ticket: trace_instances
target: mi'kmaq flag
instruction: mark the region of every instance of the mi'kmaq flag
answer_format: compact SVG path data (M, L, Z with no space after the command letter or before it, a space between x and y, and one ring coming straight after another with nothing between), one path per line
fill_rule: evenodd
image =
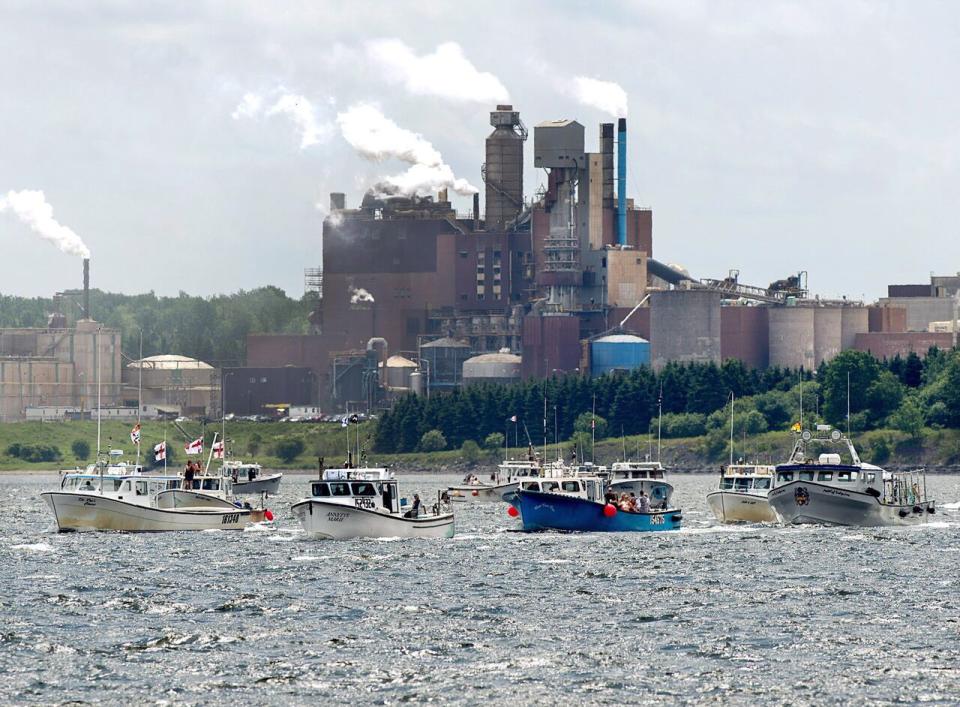
M201 455L203 452L203 439L202 437L186 444L184 448L187 455Z
M213 442L212 449L213 458L218 459L224 459L224 442L222 441Z
M153 450L155 455L155 461L159 462L166 459L166 442L161 442L154 446Z
M130 437L133 444L140 444L141 438L141 426L138 422L130 432Z

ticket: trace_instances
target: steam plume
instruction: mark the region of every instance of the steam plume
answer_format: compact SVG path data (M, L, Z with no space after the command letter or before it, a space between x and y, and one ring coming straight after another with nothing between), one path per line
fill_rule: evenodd
M351 304L366 303L373 303L375 302L374 298L370 292L363 288L350 287L350 292L351 296L350 301Z
M464 55L460 46L453 42L441 43L433 53L417 56L413 49L398 39L383 39L366 42L366 53L371 62L378 66L388 77L402 83L406 91L414 95L436 96L460 102L501 103L509 100L509 93L498 78L491 73L479 71Z
M443 188L449 188L462 195L472 195L478 191L467 180L455 177L452 168L443 162L441 153L422 136L399 126L380 112L375 106L360 103L352 106L339 114L336 119L345 140L363 157L378 162L392 157L408 163L412 166L401 174L383 179L383 184L391 188L385 191L397 191L407 194L427 195Z
M52 243L62 252L84 258L90 258L90 250L73 230L61 224L54 219L52 206L46 201L44 193L39 190L9 191L4 198L0 198L0 212L9 209L26 225L43 239Z
M601 110L616 118L627 117L628 104L627 95L624 89L617 83L580 76L574 78L574 93L577 100L581 103Z
M246 93L239 104L231 114L232 119L256 119L262 116L271 117L282 114L288 117L298 130L301 139L300 148L304 149L321 142L328 138L332 132L332 126L319 120L314 106L305 96L289 93L280 93L276 101L266 109L264 96L254 93Z

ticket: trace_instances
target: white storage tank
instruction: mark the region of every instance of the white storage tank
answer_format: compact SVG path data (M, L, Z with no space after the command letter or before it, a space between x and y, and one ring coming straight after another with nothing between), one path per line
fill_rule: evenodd
M506 385L519 382L521 375L521 356L510 353L507 349L497 353L482 354L466 360L463 365L463 380L464 386L481 383L490 383Z

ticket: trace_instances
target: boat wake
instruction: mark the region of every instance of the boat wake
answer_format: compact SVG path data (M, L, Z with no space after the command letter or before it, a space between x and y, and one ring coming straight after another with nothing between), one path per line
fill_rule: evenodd
M22 550L34 552L54 552L55 548L51 545L45 542L38 543L31 543L17 544L10 546L11 549L16 550Z

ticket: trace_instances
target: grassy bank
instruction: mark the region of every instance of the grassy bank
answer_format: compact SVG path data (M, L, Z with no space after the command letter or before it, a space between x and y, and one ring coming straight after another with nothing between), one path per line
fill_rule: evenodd
M316 469L318 457L323 456L328 466L342 463L346 456L348 428L353 449L359 431L361 447L369 449L374 423L366 423L344 429L340 425L236 422L227 426L228 445L236 457L255 460L268 468L287 469ZM77 440L87 441L92 451L96 445L96 422L43 422L0 423L0 470L55 470L89 463L73 454L72 445ZM912 440L902 433L889 430L878 430L853 435L863 460L890 466L950 467L960 465L960 430L925 430L919 440ZM710 470L727 460L726 444L718 445L707 437L662 440L662 461L676 470ZM377 464L392 464L407 470L457 470L472 466L493 464L503 456L503 450L483 451L477 457L467 458L460 450L393 455L370 455ZM204 434L208 450L217 427L190 423L181 424L182 433L171 423L146 422L143 426L142 451L148 462L152 460L152 447L166 437L171 454L170 465L182 465L186 460L184 442ZM792 444L792 436L787 432L771 432L735 442L735 454L753 461L776 463L786 459ZM597 463L605 464L622 457L624 448L630 457L644 456L650 452L656 457L656 440L638 436L598 441L593 456ZM102 449L118 448L124 450L128 459L133 459L135 448L129 439L130 423L109 422L102 425ZM27 461L9 453L11 446L18 445L45 445L59 450L59 458L52 461ZM295 440L302 444L302 451L290 461L285 461L276 453L282 442ZM549 446L547 456L552 459L556 453L555 447ZM525 448L511 451L514 456L525 455ZM562 445L563 456L569 456L569 445ZM591 450L584 450L588 460Z

